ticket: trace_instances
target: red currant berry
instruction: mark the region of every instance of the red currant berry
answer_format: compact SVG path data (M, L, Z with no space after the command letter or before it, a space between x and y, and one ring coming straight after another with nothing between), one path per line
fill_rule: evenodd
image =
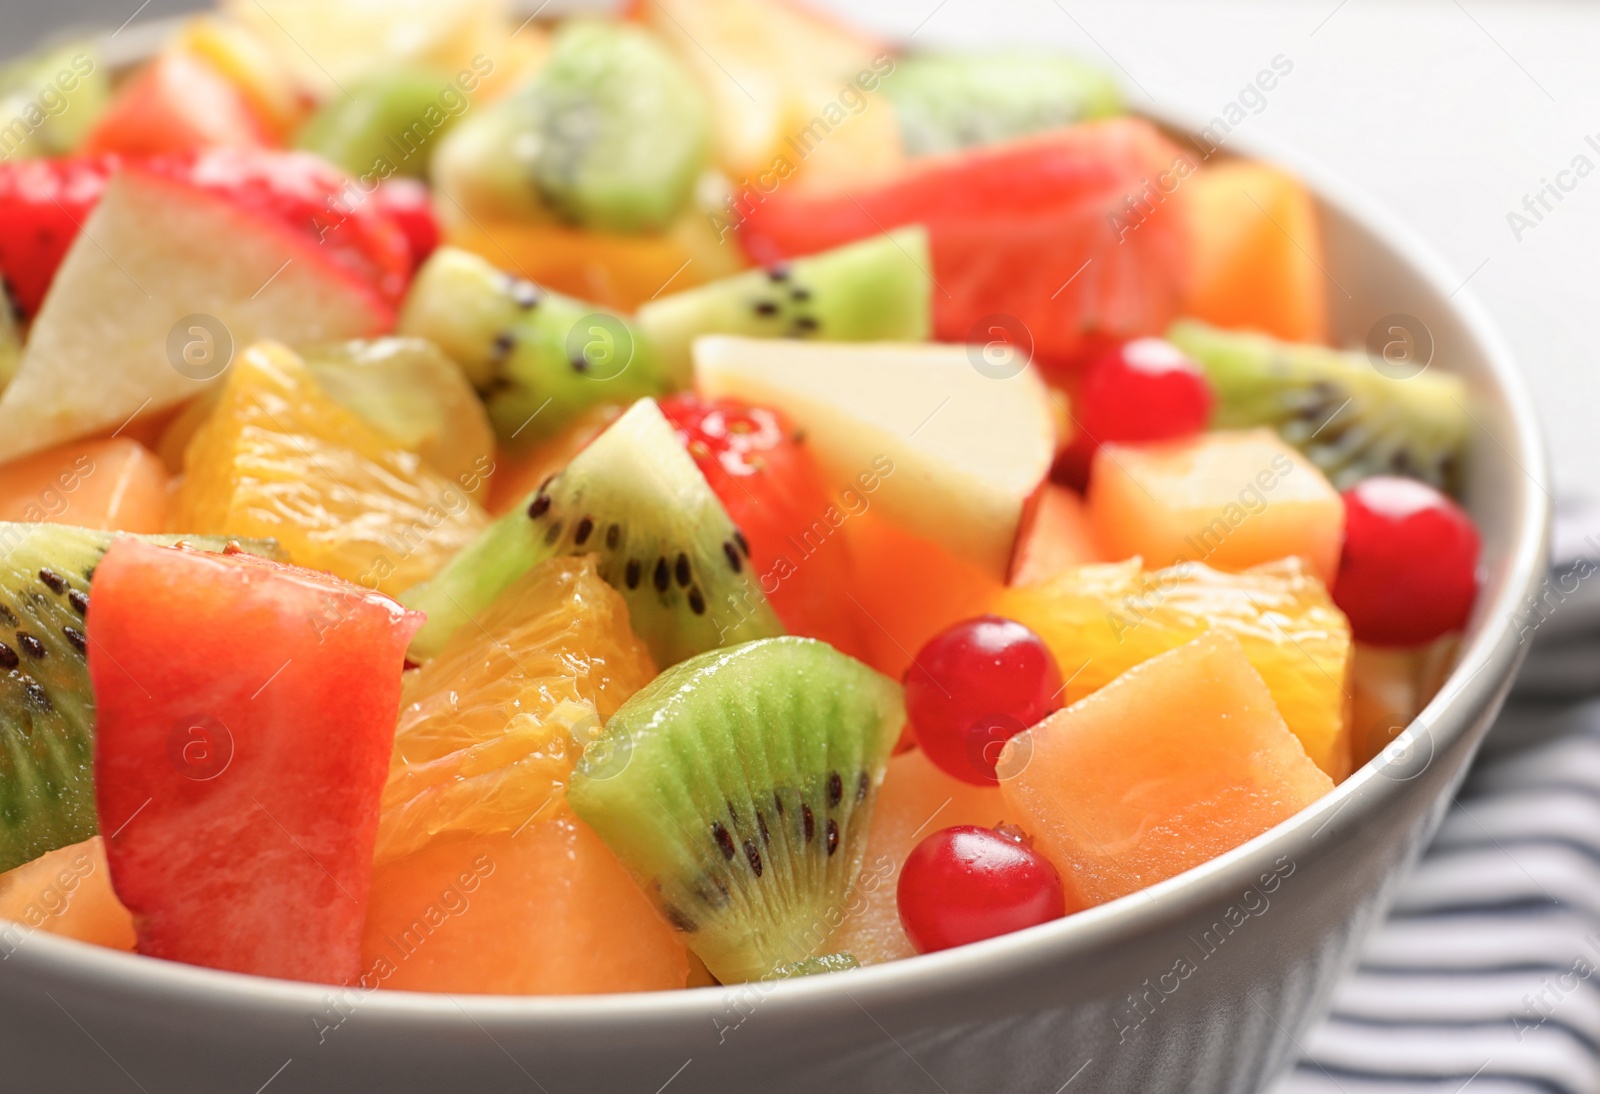
M1015 931L1063 917L1066 910L1065 890L1057 870L1019 835L975 826L956 826L931 834L913 849L901 869L897 886L898 913L909 940L920 954L941 950Z
M1081 488L1087 480L1089 464L1101 443L1158 441L1186 437L1205 429L1216 399L1204 372L1174 345L1159 338L1148 337L1129 341L1105 350L1090 361L1076 389L1072 413L1079 429L1057 463L1057 477Z
M1456 503L1426 483L1398 477L1375 477L1364 480L1344 493L1346 517L1344 546L1333 592L1335 603L1347 614L1356 640L1380 646L1411 646L1427 642L1464 626L1477 592L1476 570L1480 547L1479 535L1470 518Z
M995 764L1006 741L1058 709L1063 680L1054 657L1039 635L1014 620L988 615L957 623L926 642L905 675L905 697L909 723L919 745L935 764L952 776L977 785L996 785Z

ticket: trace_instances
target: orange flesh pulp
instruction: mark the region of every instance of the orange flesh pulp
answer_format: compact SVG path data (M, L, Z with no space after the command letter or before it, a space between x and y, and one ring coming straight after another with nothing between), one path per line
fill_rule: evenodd
M61 523L90 528L152 534L164 530L169 502L169 477L162 461L136 441L120 439L72 442L0 466L0 521Z

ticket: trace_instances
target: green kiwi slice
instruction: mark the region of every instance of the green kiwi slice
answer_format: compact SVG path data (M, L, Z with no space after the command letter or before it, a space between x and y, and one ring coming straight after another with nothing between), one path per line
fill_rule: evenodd
M964 148L996 143L1083 121L1120 113L1124 107L1115 81L1106 71L1068 57L1021 53L922 55L901 59L882 85L896 110L906 151L914 156L954 152Z
M844 952L813 957L778 967L768 974L767 979L786 979L861 968L860 963L852 954Z
M52 850L89 838L97 832L93 780L94 699L88 675L86 626L91 575L118 533L41 523L0 523L0 871L11 869ZM252 553L281 559L275 541L234 541L221 536L137 536L163 545L184 542L202 550L221 551L231 542Z
M824 954L862 864L871 816L889 756L905 719L901 689L889 679L817 640L782 636L709 652L666 671L625 703L578 762L567 796L574 810L604 840L717 979L724 983L762 979Z
M663 371L676 386L688 387L692 379L691 342L698 336L712 333L836 341L927 341L931 336L931 259L926 229L912 226L768 269L746 272L647 303L638 310L635 321L661 359Z
M601 402L625 402L664 391L659 361L648 339L637 337L634 327L617 314L593 304L543 290L527 280L502 272L478 256L447 246L436 251L417 274L399 322L399 333L429 339L451 356L481 394L501 446L515 452L558 432L582 411Z
M294 136L295 147L320 155L358 180L395 175L424 179L432 152L465 109L466 101L447 75L431 68L401 65L366 77L350 86L349 93L333 97L315 111Z
M664 230L691 200L695 184L710 155L709 112L699 85L667 48L638 25L573 18L554 34L550 57L534 78L503 100L466 119L441 147L434 164L434 178L445 198L472 216L511 219L545 218L609 233L638 234Z
M1221 430L1268 426L1306 455L1341 490L1372 475L1389 474L1416 478L1453 494L1458 488L1471 426L1469 390L1459 377L1431 369L1403 377L1380 372L1364 352L1340 351L1319 345L1288 343L1261 334L1223 330L1194 320L1181 320L1170 329L1166 338L1203 367L1219 399L1211 425Z
M426 660L437 654L451 635L533 566L553 556L594 553L600 576L623 594L628 603L631 624L661 667L671 665L706 650L784 632L751 572L747 545L653 399L641 399L557 474L468 545L431 580L404 593L402 602L429 615L410 647L413 659Z

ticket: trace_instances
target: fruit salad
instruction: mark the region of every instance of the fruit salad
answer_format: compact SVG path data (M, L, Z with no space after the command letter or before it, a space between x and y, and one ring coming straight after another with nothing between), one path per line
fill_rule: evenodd
M230 0L182 23L142 62L113 70L95 38L59 43L1 68L0 312L0 937L10 953L37 931L192 965L355 988L514 995L656 991L847 971L1033 929L1183 873L1279 825L1369 762L1423 709L1448 671L1478 590L1479 535L1461 504L1472 393L1446 366L1370 356L1330 325L1319 208L1301 181L1272 165L1199 149L1126 109L1116 80L1071 56L918 53L786 0L652 0L612 18L515 19L492 0L445 4Z

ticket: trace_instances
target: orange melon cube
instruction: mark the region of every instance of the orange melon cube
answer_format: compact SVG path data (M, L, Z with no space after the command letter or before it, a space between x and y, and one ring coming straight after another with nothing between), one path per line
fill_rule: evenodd
M555 224L513 221L451 220L444 225L445 242L479 255L546 288L628 313L661 294L682 291L739 271L745 265L741 251L732 239L722 242L703 213L690 212L660 234L620 235Z
M917 651L934 635L955 622L983 613L1003 586L975 565L955 556L938 544L914 535L869 509L851 517L842 525L855 577L853 585L841 593L839 610L864 638L864 662L893 679L901 679Z
M1196 560L1219 570L1235 572L1292 556L1303 558L1324 583L1332 584L1342 545L1344 509L1340 495L1317 468L1269 429L1207 433L1186 441L1135 445L1107 444L1095 455L1087 495L1090 521L1102 546L1114 560L1141 556L1152 568Z
M1206 168L1188 179L1178 194L1191 226L1191 259L1185 313L1223 327L1254 329L1292 342L1326 342L1328 337L1327 283L1321 225L1313 198L1299 180L1268 164L1235 160Z
M598 836L563 809L518 831L437 839L418 852L375 868L362 951L364 985L402 990L500 994L576 994L684 988L691 967L681 937L667 924Z
M48 522L135 533L163 532L169 503L169 476L163 463L154 454L135 441L125 438L72 442L0 465L0 521Z
M1039 493L1031 519L1027 519L1015 547L1008 585L1021 586L1043 582L1073 567L1100 561L1102 557L1083 499L1077 492L1048 482Z
M128 952L135 948L135 932L132 917L113 891L102 837L95 836L80 843L61 847L0 875L0 918L19 925L11 929L0 923L0 949L8 952L20 941L21 932L36 930Z
M922 840L940 829L960 825L994 826L1006 818L1006 806L997 787L972 785L944 773L918 748L892 757L872 817L861 873L844 907L845 919L828 943L827 951L850 953L864 966L912 956L916 953L900 923L896 893L900 870L911 851Z
M997 766L1007 810L1088 906L1129 894L1207 861L1272 828L1331 790L1334 782L1314 764L1284 722L1262 680L1234 637L1214 630L1185 645L1142 663L1096 692L1009 741Z

